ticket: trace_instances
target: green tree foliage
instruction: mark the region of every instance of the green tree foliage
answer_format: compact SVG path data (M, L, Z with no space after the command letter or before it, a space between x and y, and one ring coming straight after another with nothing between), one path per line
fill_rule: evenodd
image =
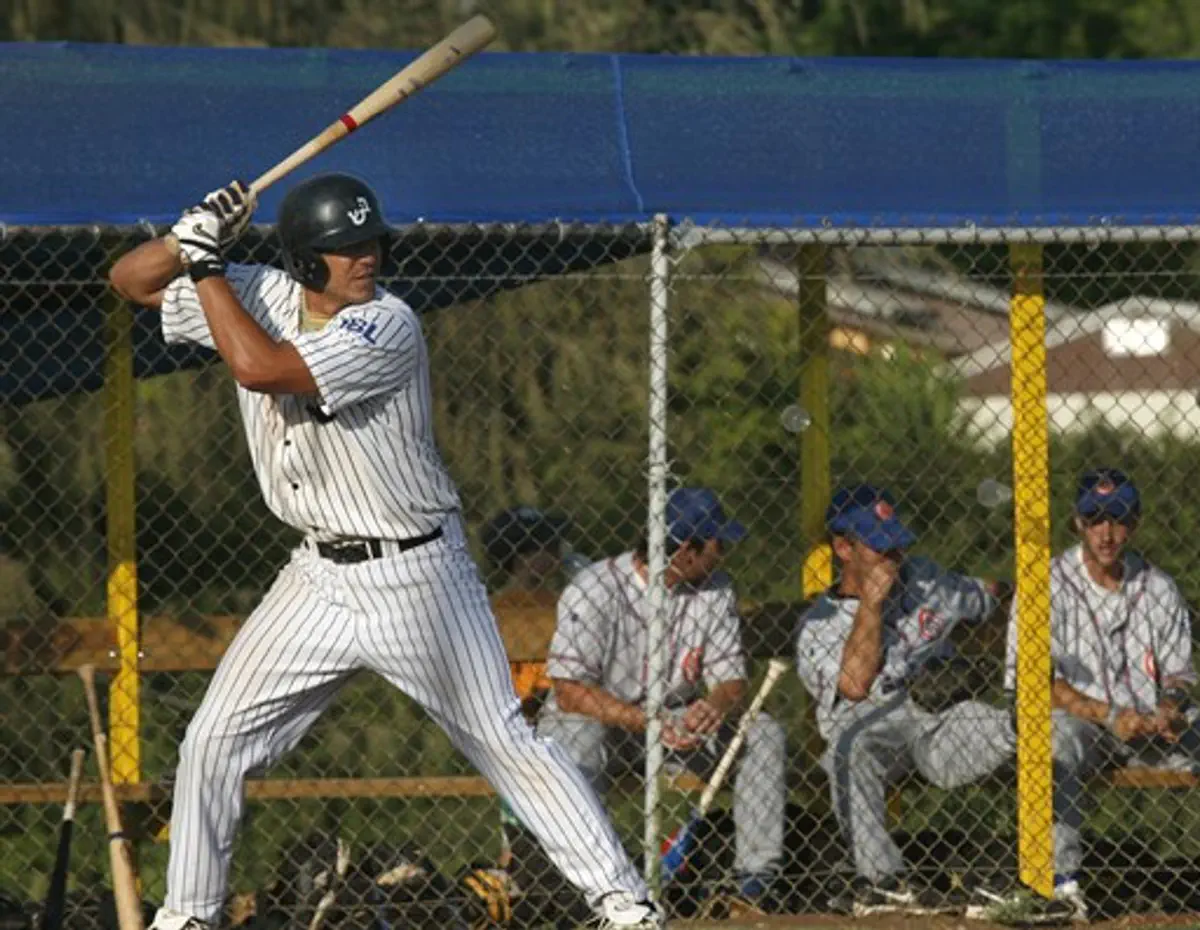
M483 5L471 0L271 0L12 0L0 21L0 40L62 40L201 45L243 45L408 48L429 44L477 8L485 8L503 27L497 48L515 50L621 51L711 54L872 55L1037 58L1193 57L1200 45L1200 6L1181 0L891 0L605 0L583 4L556 0L499 0Z

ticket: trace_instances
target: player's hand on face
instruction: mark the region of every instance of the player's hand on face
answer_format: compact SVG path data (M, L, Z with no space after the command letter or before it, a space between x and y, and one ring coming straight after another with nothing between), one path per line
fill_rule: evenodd
M256 204L256 196L243 182L235 180L228 185L206 195L199 207L211 210L218 218L220 222L219 242L223 249L238 239L248 227L252 218Z
M220 232L220 221L218 216L204 205L187 209L173 227L171 232L180 244L180 253L187 265L208 261L219 261L221 257Z
M701 699L692 703L686 710L683 716L683 725L690 732L695 734L706 735L714 733L719 729L723 721L723 716L719 710L706 699Z
M872 605L879 606L885 601L897 579L900 567L900 560L889 557L882 557L868 568L863 583L862 600Z

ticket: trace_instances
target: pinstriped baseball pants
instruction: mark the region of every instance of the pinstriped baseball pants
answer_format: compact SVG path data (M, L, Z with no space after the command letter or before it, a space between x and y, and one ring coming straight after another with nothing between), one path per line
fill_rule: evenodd
M356 670L374 670L419 703L537 836L551 860L594 904L603 893L622 889L644 899L647 891L591 786L557 743L537 738L521 714L504 649L481 581L456 522L443 538L395 556L348 565L330 563L304 547L299 548L228 649L183 740L175 783L165 907L216 924L224 902L234 840L243 812L243 785L247 773L269 765L295 746Z

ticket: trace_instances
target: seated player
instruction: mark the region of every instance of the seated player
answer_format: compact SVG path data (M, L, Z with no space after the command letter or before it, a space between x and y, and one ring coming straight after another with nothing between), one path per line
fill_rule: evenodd
M839 490L827 511L826 520L838 571L838 582L804 613L797 634L797 671L816 706L818 728L827 745L821 764L829 776L835 812L857 873L848 895L836 897L833 907L860 916L887 913L927 915L957 911L962 906L907 876L902 852L888 831L886 805L888 786L914 770L942 789L963 786L988 775L1012 758L1016 742L1009 711L974 701L958 701L941 708L925 709L909 693L933 661L954 653L948 636L961 621L980 621L992 615L998 606L998 585L944 570L928 559L905 554L917 537L897 518L888 492L868 486ZM980 882L973 887L966 915L983 917L1019 899L1028 923L1060 921L1068 909L1022 890L996 889Z
M1107 767L1136 764L1192 769L1200 755L1200 731L1190 695L1196 680L1193 664L1190 612L1172 577L1128 548L1141 516L1141 497L1134 483L1117 468L1101 468L1086 472L1078 484L1072 522L1080 541L1052 560L1050 582L1052 685L1052 745L1055 771L1054 814L1055 895L1071 904L1078 919L1087 919L1088 906L1080 886L1084 780ZM1019 604L1014 603L1009 629L1006 685L1014 689L1018 662L1017 620Z

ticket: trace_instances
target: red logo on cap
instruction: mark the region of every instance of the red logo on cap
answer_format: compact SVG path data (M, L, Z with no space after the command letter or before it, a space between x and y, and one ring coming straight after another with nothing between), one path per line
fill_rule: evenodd
M888 520L892 518L894 514L893 507L886 501L880 500L876 502L874 510L877 516L881 520Z
M1107 495L1113 493L1116 489L1114 484L1110 479L1105 478L1096 483L1095 489L1098 494L1103 495Z

